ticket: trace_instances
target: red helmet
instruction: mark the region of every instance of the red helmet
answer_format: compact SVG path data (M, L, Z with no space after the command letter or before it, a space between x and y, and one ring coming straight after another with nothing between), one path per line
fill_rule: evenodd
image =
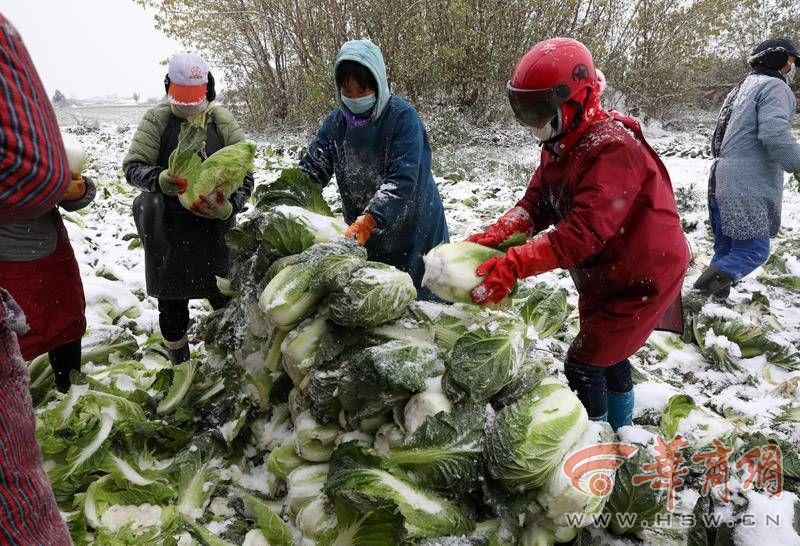
M512 108L518 121L527 126L540 127L552 119L567 101L574 101L583 108L594 89L598 87L598 77L591 54L585 46L576 40L567 38L555 38L539 42L523 56L517 64L512 78L507 85L507 91ZM562 109L562 116L568 113Z

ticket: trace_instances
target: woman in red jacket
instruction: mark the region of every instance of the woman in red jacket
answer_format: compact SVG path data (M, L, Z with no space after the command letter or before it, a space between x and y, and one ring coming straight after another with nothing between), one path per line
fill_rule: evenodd
M578 394L591 419L608 421L614 429L632 422L633 388L629 359L645 342L654 329L682 331L680 293L690 253L682 231L669 175L663 163L645 140L636 120L603 110L600 104L603 82L586 47L575 40L558 38L538 43L519 60L507 92L516 117L543 143L541 160L522 199L486 231L469 237L472 242L494 246L516 232L537 233L553 225L550 231L481 265L476 273L487 277L472 293L475 303L500 302L513 288L515 281L557 268L569 269L579 293L580 331L569 350L565 371L570 387Z

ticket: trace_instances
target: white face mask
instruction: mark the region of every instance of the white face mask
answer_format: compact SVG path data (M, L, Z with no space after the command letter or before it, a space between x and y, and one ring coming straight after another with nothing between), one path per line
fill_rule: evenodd
M533 136L541 142L548 141L560 133L561 129L561 112L559 108L558 114L553 118L541 127L533 127L530 129Z
M183 105L172 103L171 108L173 114L180 118L187 119L194 117L203 112L207 108L209 104L207 100L202 100L204 101L196 105Z
M790 64L790 69L784 76L785 81L790 85L793 83L797 71L797 67L795 62Z

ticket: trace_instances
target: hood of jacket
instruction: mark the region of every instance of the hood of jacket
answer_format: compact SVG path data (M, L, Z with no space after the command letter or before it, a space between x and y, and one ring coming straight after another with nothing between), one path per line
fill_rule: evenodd
M379 118L389 101L391 94L383 56L378 46L369 40L353 40L345 43L337 55L334 67L334 77L340 63L344 61L354 61L366 67L372 74L378 86L375 106L371 117L373 121ZM342 107L340 88L336 84L336 95L338 103Z

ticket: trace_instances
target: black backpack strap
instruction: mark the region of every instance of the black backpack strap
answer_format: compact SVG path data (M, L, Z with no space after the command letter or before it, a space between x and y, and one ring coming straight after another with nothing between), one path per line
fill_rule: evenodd
M162 168L167 168L169 157L172 152L177 146L178 138L180 131L180 120L172 114L161 136L158 163Z

